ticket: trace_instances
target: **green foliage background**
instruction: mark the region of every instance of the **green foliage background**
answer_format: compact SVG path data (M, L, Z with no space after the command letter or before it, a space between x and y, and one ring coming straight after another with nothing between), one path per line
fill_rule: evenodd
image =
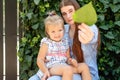
M40 41L45 35L44 32L44 27L43 20L46 16L46 12L52 10L56 10L56 11L59 15L59 8L58 8L60 0L21 0L19 1L20 9L19 15L20 17L20 27L21 27L23 31L21 40L20 41L19 49L18 54L20 62L20 80L28 80L29 77L36 73L38 69L36 63L36 58L38 53ZM120 80L120 39L120 0L78 0L81 6L91 1L92 1L95 8L97 12L98 16L98 20L96 24L98 27L100 31L101 37L101 46L100 50L98 54L98 66L99 70L100 80Z

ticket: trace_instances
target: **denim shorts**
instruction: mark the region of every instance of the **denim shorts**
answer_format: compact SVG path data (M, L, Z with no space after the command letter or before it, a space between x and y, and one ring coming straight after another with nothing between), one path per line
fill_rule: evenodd
M51 77L46 80L62 80L62 77L60 76L51 76ZM36 74L32 76L28 79L31 80L40 80L40 79L37 74ZM80 74L74 74L73 76L73 80L81 80L81 78Z

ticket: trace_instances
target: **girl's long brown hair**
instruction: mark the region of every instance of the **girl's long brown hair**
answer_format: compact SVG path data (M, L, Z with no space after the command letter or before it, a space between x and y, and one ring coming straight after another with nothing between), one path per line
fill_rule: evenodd
M78 27L76 27L80 24L76 24L75 33L74 34L73 43L72 50L74 55L75 55L78 62L83 62L84 61L82 48L81 49L81 44L78 38Z
M83 53L81 48L81 44L78 38L78 26L77 28L78 24L74 24L76 25L75 30L73 41L73 44L72 49L73 53L75 56L78 62L83 62L84 61L83 57ZM69 5L73 5L75 9L76 10L80 8L80 6L76 0L62 0L60 4L60 9L65 6Z

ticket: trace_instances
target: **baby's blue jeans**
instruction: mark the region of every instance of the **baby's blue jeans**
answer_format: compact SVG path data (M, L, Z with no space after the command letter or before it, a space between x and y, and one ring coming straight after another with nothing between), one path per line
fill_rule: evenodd
M62 77L60 76L51 76L51 77L46 80L62 80ZM73 80L81 80L81 78L80 74L74 74L73 76ZM28 79L31 80L40 80L40 79L36 74L32 76Z

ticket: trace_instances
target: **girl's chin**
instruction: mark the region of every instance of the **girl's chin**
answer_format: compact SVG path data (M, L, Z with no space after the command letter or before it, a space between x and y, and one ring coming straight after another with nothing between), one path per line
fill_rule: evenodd
M73 25L75 23L73 22L69 22L70 25Z
M68 22L70 24L74 24L74 21L72 20Z

